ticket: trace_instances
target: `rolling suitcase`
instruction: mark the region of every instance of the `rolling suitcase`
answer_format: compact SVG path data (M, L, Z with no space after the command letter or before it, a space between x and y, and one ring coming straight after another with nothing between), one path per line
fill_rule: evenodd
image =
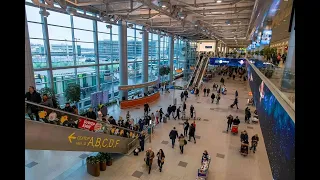
M167 123L167 117L163 117L163 123Z

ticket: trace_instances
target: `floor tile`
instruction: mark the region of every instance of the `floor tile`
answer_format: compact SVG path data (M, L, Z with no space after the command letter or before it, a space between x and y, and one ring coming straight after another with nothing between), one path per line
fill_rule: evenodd
M162 141L161 143L166 145L170 142L167 141Z
M202 136L195 135L196 140L197 139L200 139L201 137Z
M132 175L133 177L140 178L143 174L143 172L137 171L135 171Z
M180 161L178 165L179 166L183 167L187 167L188 163L181 161Z
M33 161L31 162L26 165L25 166L25 167L30 168L31 168L38 164L39 163Z
M216 157L224 159L225 155L223 154L218 153L217 152Z

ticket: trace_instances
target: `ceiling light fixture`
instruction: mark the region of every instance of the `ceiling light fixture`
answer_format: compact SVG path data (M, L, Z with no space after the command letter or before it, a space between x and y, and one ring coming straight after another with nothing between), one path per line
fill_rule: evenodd
M159 0L158 3L162 8L165 8L170 7L170 0Z
M133 24L127 24L127 27L132 29L133 28Z
M221 0L217 0L217 3L221 3L223 1Z

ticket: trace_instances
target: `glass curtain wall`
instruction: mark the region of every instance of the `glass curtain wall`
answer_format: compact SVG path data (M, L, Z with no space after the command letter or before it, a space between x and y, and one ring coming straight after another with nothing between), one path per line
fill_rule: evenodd
M160 67L163 66L170 66L169 61L169 38L168 36L160 35ZM161 82L168 81L169 81L169 75L164 75L166 76L161 77Z
M118 25L105 23L87 18L72 16L64 12L59 12L55 10L47 10L51 14L46 18L39 14L40 8L26 1L26 12L34 73L36 88L38 91L46 87L52 88L55 92L58 98L60 105L64 105L66 101L64 92L70 83L78 83L81 87L81 94L80 109L87 108L91 105L90 97L91 93L99 91L109 91L109 101L118 97L119 75L119 42ZM142 83L142 26L137 25L133 25L132 28L127 28L128 66L128 84L135 84ZM159 64L169 66L169 37L152 33L149 33L149 46L148 67L149 81L156 80L159 76ZM176 56L175 67L181 67L180 51L178 48ZM80 14L84 14L84 11L76 10ZM168 75L161 80L169 80ZM87 13L86 14L93 17L96 15ZM180 41L178 41L179 47L181 46ZM45 33L47 28L48 34Z
M149 39L148 56L148 80L150 81L154 81L158 79L159 73L159 35L157 34L151 33L150 32L148 37Z
M173 70L174 75L176 75L182 73L185 67L184 67L186 62L185 53L185 42L179 39L175 39L174 42L174 72Z

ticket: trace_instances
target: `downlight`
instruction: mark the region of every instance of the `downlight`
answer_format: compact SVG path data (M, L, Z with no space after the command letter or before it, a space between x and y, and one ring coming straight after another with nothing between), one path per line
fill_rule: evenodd
M185 19L187 15L187 13L183 11L179 12L178 13L178 17L182 19Z
M158 2L159 6L162 6L160 7L164 8L170 7L170 0L159 0Z

